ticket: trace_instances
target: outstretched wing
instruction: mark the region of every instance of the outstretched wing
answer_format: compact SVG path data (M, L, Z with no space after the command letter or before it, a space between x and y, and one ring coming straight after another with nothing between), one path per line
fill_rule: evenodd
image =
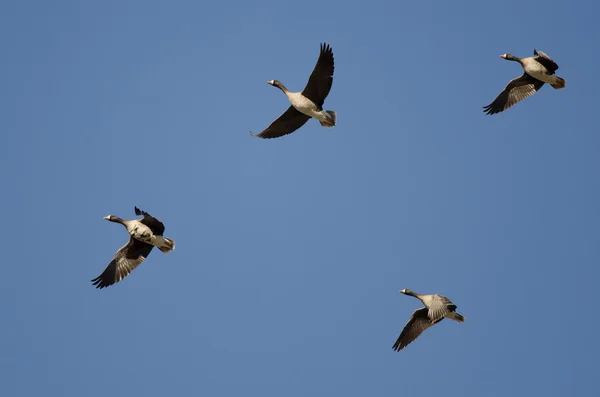
M138 215L143 215L143 219L139 221L145 225L149 227L152 231L154 235L162 236L165 230L164 224L157 219L152 216L144 211L141 210L134 206L135 214Z
M421 334L423 332L437 322L441 321L443 318L435 322L431 321L428 315L428 309L424 307L414 311L409 321L405 326L397 340L393 346L393 350L399 351L418 338Z
M504 111L537 92L545 83L532 77L525 73L519 77L511 80L505 88L492 103L482 108L486 114L491 115Z
M534 49L534 55L536 55L536 60L541 64L548 70L551 72L555 72L559 68L558 66L548 55L541 51Z
M90 281L98 288L104 288L117 283L126 277L138 266L144 261L152 250L153 246L138 240L130 236L129 242L124 246L119 249L113 259L101 275Z
M314 103L321 109L325 100L329 93L333 82L334 66L334 59L331 47L328 44L324 43L320 45L320 55L314 69L302 94Z
M251 135L266 139L275 138L289 134L297 130L308 121L310 117L298 111L291 105L283 114L271 123L268 127L258 134L255 134L250 131Z

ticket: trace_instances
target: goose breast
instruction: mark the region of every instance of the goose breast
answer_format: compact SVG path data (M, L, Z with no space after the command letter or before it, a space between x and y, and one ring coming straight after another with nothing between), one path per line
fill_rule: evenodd
M147 226L140 222L137 221L132 223L128 231L129 231L130 235L136 239L149 244L152 244L152 238L154 234L151 229Z
M528 75L546 83L555 83L556 77L546 67L537 61L533 58L523 58L524 69Z
M315 103L300 93L289 93L288 97L290 101L295 108L302 113L315 118L315 114L318 113L318 108Z

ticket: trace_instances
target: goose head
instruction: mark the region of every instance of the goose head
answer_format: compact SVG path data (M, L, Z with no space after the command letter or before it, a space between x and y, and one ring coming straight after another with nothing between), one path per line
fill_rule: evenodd
M521 60L519 59L521 58L516 57L511 54L507 53L500 55L500 58L502 58L506 60L517 61Z
M123 223L123 220L120 218L116 216L112 215L109 215L103 218L104 219L112 222L119 223Z
M400 293L408 295L412 293L412 291L408 289L403 289L399 291Z
M280 81L276 80L270 80L272 81L268 81L267 84L271 85L280 89L285 93L289 92L288 91L287 89Z

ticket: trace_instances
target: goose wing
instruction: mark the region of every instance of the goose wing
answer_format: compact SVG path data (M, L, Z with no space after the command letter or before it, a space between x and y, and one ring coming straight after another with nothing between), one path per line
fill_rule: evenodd
M152 250L153 246L138 240L130 236L129 242L118 250L113 259L101 275L90 281L98 288L104 288L117 283L126 277L138 266L143 262Z
M141 210L134 206L135 214L139 216L143 214L143 219L139 221L145 225L149 227L152 231L154 235L162 236L165 230L165 227L163 223L146 212Z
M258 134L255 134L250 131L251 135L266 139L275 138L289 134L297 130L308 121L310 117L298 111L291 105L283 114L271 123L268 127Z
M555 72L559 68L558 66L548 55L541 51L534 49L534 53L536 61L543 65L543 66L551 72Z
M532 77L525 73L519 77L511 80L505 88L492 103L482 108L486 114L491 115L504 111L537 92L545 83Z
M320 55L306 86L302 92L302 94L316 104L319 109L321 109L325 100L329 93L333 82L334 66L334 59L331 47L328 44L324 43L320 45Z
M443 319L442 318L434 322L428 316L429 310L425 307L423 307L414 311L410 319L405 326L397 340L393 346L393 350L399 351L418 338L422 332Z
M439 295L434 295L434 298L431 303L428 309L428 317L433 324L439 321L444 318L447 314L456 310L456 306L446 297Z

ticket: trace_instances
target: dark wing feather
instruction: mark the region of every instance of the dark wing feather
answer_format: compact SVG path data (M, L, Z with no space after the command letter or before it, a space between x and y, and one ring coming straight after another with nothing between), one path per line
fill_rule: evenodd
M393 346L393 350L397 351L401 350L420 336L421 333L439 321L443 320L443 317L433 323L428 316L428 309L424 307L414 311L409 321L405 326L397 340Z
M559 68L558 66L548 55L541 51L538 51L534 49L534 55L536 55L536 61L543 65L547 70L551 72L555 72Z
M114 284L122 280L126 277L138 266L144 261L152 250L154 246L130 237L129 242L124 246L119 249L111 262L101 275L90 281L98 288L104 288Z
M328 44L324 43L320 47L320 55L314 69L302 94L314 103L321 109L326 98L330 91L333 82L334 66L334 59L331 47Z
M308 121L310 117L298 111L291 105L283 114L271 123L268 127L258 134L255 134L250 131L251 135L266 139L280 137L292 133L298 129Z
M136 215L143 215L143 219L139 221L145 225L149 227L152 231L154 235L162 236L165 230L164 224L149 214L141 210L136 207L134 207Z
M506 87L491 104L483 107L485 113L492 115L503 111L513 106L517 103L532 95L538 91L545 83L532 77L525 73L521 76L510 81Z

